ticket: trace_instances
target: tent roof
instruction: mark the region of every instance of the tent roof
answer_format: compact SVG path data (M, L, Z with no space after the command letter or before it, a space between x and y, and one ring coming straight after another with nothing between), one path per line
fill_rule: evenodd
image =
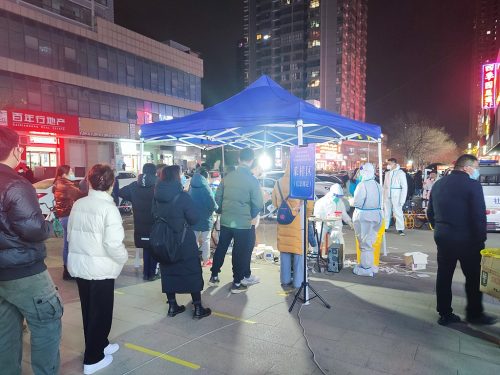
M170 140L204 147L208 146L231 145L238 147L247 147L258 148L276 145L297 145L297 122L302 121L303 125L304 143L321 143L333 140L350 139L361 141L376 141L381 138L381 130L379 126L356 121L318 108L292 95L267 76L264 75L241 92L220 103L201 112L172 120L161 121L141 126L141 137L147 140Z

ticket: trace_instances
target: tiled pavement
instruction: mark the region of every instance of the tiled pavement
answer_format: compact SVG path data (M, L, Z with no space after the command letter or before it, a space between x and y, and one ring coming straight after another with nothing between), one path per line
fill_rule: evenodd
M122 349L114 355L114 363L98 374L321 374L320 370L315 366L298 322L299 303L291 315L288 309L294 294L285 294L279 285L279 266L259 262L252 265L253 272L263 280L245 294L231 295L229 289L231 277L229 256L221 274L222 283L218 288L205 288L202 301L217 313L200 321L191 320L189 295L180 296L180 302L188 304L188 311L173 318L166 317L167 306L159 281L143 282L139 271L134 270L132 258L116 283L114 318L110 339L119 343ZM302 308L300 314L310 344L321 367L329 374L452 374L491 375L500 373L500 325L479 329L462 323L448 329L437 325L434 307L435 257L430 232L414 231L404 239L388 234L390 257L383 259L389 262L398 262L392 257L409 250L425 251L430 254L431 261L427 270L428 278L411 277L404 274L380 274L372 279L359 279L347 269L335 275L312 275L311 283L333 307L327 310L317 299ZM62 362L61 374L81 374L84 343L79 300L75 282L61 281L60 240L53 239L49 241L49 269L62 294L65 305L61 351ZM459 315L464 313L463 278L457 269L454 306ZM486 310L500 316L500 303L485 296ZM25 338L23 373L29 374L29 334ZM274 230L269 224L259 236L272 243ZM347 232L347 249L352 247L352 232ZM490 236L493 245L500 245L500 237ZM130 245L131 232L128 224L127 238ZM207 281L210 273L205 268L204 277ZM133 247L129 246L131 258L135 253Z

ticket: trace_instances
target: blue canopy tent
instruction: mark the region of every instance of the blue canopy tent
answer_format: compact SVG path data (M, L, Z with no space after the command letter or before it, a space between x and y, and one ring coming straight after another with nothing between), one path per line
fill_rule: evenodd
M205 148L216 147L223 145L231 145L238 148L248 147L255 148L269 147L278 145L287 146L297 145L299 138L299 129L303 128L302 137L303 143L320 143L336 140L352 140L368 142L379 142L381 138L381 130L379 126L356 121L318 108L292 95L267 76L263 76L241 92L222 102L201 112L180 118L143 125L141 129L141 137L144 141L157 140L173 141Z

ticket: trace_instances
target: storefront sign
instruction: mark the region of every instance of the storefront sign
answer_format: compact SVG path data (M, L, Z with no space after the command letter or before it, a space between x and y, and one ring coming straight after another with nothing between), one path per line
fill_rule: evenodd
M294 198L308 200L314 200L315 192L315 160L316 148L314 144L306 146L294 146L290 152L290 198Z
M482 68L482 108L487 109L494 108L495 104L496 97L496 93L498 86L498 79L497 75L500 68L500 64L485 64Z
M79 135L79 121L77 116L72 116L57 114L21 109L7 109L7 126L17 131L28 132L39 132L70 135Z

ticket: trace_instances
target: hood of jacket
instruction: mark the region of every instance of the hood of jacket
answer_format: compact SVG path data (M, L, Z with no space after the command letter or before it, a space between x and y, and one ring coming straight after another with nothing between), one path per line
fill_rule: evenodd
M192 178L190 182L190 185L192 188L196 188L209 187L208 181L205 177L198 173L195 173Z
M139 187L143 187L148 188L154 186L156 183L157 179L156 175L144 174L139 174L137 182Z
M169 182L160 181L156 186L155 191L155 198L158 202L167 203L173 200L175 196L183 191L183 186L179 181Z

